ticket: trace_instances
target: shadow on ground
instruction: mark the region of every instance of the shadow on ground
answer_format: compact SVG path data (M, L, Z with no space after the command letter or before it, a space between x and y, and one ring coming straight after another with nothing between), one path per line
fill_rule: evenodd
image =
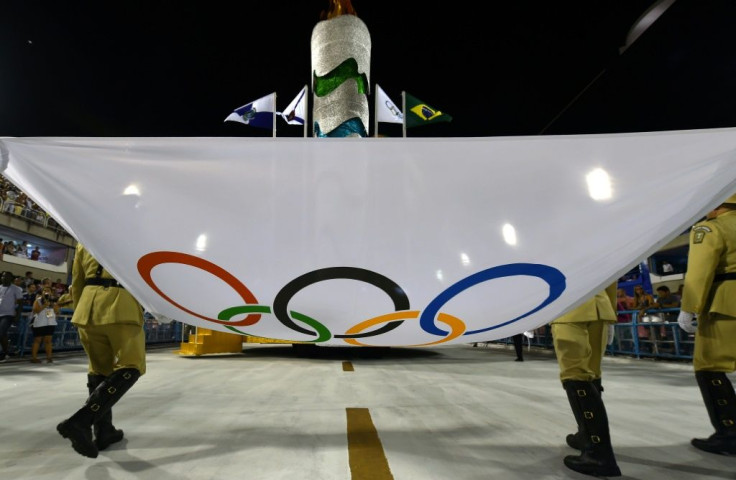
M429 349L422 349L399 347L353 347L331 346L321 346L310 344L292 344L294 345L277 346L249 347L242 352L245 356L263 358L267 357L292 358L303 358L333 360L338 359L342 360L363 359L391 359L428 358L440 356L439 352Z

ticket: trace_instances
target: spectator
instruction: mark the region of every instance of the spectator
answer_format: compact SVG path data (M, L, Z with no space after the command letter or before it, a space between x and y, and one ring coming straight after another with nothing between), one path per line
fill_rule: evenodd
M28 198L26 194L21 191L18 195L15 201L14 211L15 215L20 216L24 216L26 208L26 203Z
M643 318L646 314L648 309L651 309L654 302L655 304L653 296L645 291L642 285L636 285L634 288L634 304L633 309L638 311L637 322L641 323ZM648 326L638 325L637 332L639 339L649 340L649 330ZM643 350L651 351L651 348L646 348Z
M58 279L52 284L52 288L56 295L60 296L67 291L67 289L66 285L62 282L60 278L56 278Z
M680 299L671 293L670 289L666 285L662 285L656 288L657 293L657 297L654 304L652 306L653 309L659 309L678 308L680 305ZM652 330L658 338L656 340L668 340L670 331L668 327L662 325L658 330L654 328ZM662 321L667 322L675 322L677 318L677 312L659 312L657 315L661 317ZM675 331L675 335L681 332Z
M631 323L632 319L632 313L621 313L619 312L632 310L635 304L634 298L627 294L624 288L617 288L616 295L617 323ZM633 335L630 327L626 327L617 329L618 348L633 348Z
M680 299L676 295L672 294L669 288L665 285L662 285L656 288L657 294L657 298L655 302L651 307L657 309L679 308L680 304ZM664 321L676 321L677 315L674 313L668 312L660 313Z
M27 251L27 245L25 241L21 241L17 243L16 255L20 257L26 258L30 257Z
M26 307L32 308L37 296L38 289L36 283L29 284L23 297L23 306Z
M41 254L40 250L38 246L35 246L33 250L31 251L30 256L31 260L35 260L38 261L40 257Z
M22 290L17 286L12 284L13 276L11 272L5 270L0 278L1 283L0 288L0 346L2 346L2 353L0 357L0 362L6 361L9 354L10 354L8 336L8 331L13 322L18 322L21 316Z
M3 212L8 213L14 213L15 203L16 199L18 195L12 188L8 188L5 193L5 202L3 208Z
M46 215L43 211L39 209L35 209L32 213L33 213L34 219L37 223L44 225L46 222Z
M47 363L53 363L52 352L52 341L54 332L57 324L56 317L59 313L59 306L54 297L50 288L43 288L41 292L34 302L32 309L34 316L31 324L34 338L31 350L31 357L30 361L33 363L41 363L37 357L38 351L42 342L43 342L45 350Z
M617 311L621 311L630 310L634 309L635 302L633 297L629 296L626 292L624 288L618 288L616 297L617 303ZM631 322L631 314L618 314L618 321L626 323Z
M31 271L27 271L26 270L24 280L23 278L24 284L24 288L26 288L27 290L28 285L32 284L35 280L33 277L33 272Z
M73 310L73 298L71 292L72 287L70 285L68 291L62 293L60 296L58 301L60 308Z

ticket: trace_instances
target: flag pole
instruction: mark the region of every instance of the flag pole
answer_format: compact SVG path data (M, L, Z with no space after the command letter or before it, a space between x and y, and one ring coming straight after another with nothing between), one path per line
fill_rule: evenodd
M378 122L377 118L378 114L378 97L377 92L379 87L377 83L375 84L374 85L374 92L373 90L374 98L374 137L377 137L378 127Z
M308 89L307 94L312 93L310 94L314 95L314 71L310 70L309 76L310 80L309 84L310 88ZM313 137L315 137L313 115L310 124L311 130L311 134L309 134ZM305 115L305 122L308 116L309 118L310 116L310 112L306 110Z
M272 109L272 126L273 138L276 138L276 104L277 94L275 91L274 94Z
M406 138L406 119L407 115L406 106L405 95L405 91L402 91L402 110L403 114L402 123L402 128L403 138Z
M304 124L303 135L305 139L307 136L307 130L309 111L309 103L308 105L309 91L308 86L306 83L304 86L304 100L305 104L304 113Z

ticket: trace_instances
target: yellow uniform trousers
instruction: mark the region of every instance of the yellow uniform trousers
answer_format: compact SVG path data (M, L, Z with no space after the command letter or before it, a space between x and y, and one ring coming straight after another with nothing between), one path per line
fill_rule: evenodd
M108 377L115 371L126 368L133 368L138 370L142 376L146 371L145 354L145 334L142 326L133 324L115 324L93 325L77 325L81 342L87 354L89 361L88 374L93 375L101 375Z
M736 372L736 318L715 313L698 317L693 360L694 371Z
M606 347L608 322L597 320L588 322L551 323L551 330L553 338L553 344L559 364L561 381L574 380L589 382L602 377L601 364L603 355Z

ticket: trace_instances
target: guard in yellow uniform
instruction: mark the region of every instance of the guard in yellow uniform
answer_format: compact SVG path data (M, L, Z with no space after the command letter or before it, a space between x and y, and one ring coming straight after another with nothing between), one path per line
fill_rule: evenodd
M578 432L567 436L566 441L571 447L581 450L581 454L566 456L563 461L568 468L581 473L594 476L620 476L621 472L617 464L612 448L606 411L601 397L602 387L601 379L602 375L601 365L607 342L613 339L613 324L617 322L616 303L617 283L614 283L581 305L550 323L554 348L560 371L560 379L565 390L578 426Z
M736 371L736 195L732 195L721 205L707 214L706 219L692 227L690 234L688 261L678 322L685 331L695 334L695 342L693 364L696 378L711 422L716 432L706 439L693 438L690 443L698 449L717 454L736 454L736 395L732 384L726 374ZM697 314L697 328L692 324Z
M88 356L88 384L89 396L84 406L73 415L59 424L56 429L65 438L69 438L75 451L87 457L96 458L99 450L103 450L111 444L122 440L123 432L113 426L111 408L132 386L145 371L145 336L143 328L143 309L133 296L112 277L82 245L78 242L72 272L72 292L74 307L72 321L78 329L81 342Z

